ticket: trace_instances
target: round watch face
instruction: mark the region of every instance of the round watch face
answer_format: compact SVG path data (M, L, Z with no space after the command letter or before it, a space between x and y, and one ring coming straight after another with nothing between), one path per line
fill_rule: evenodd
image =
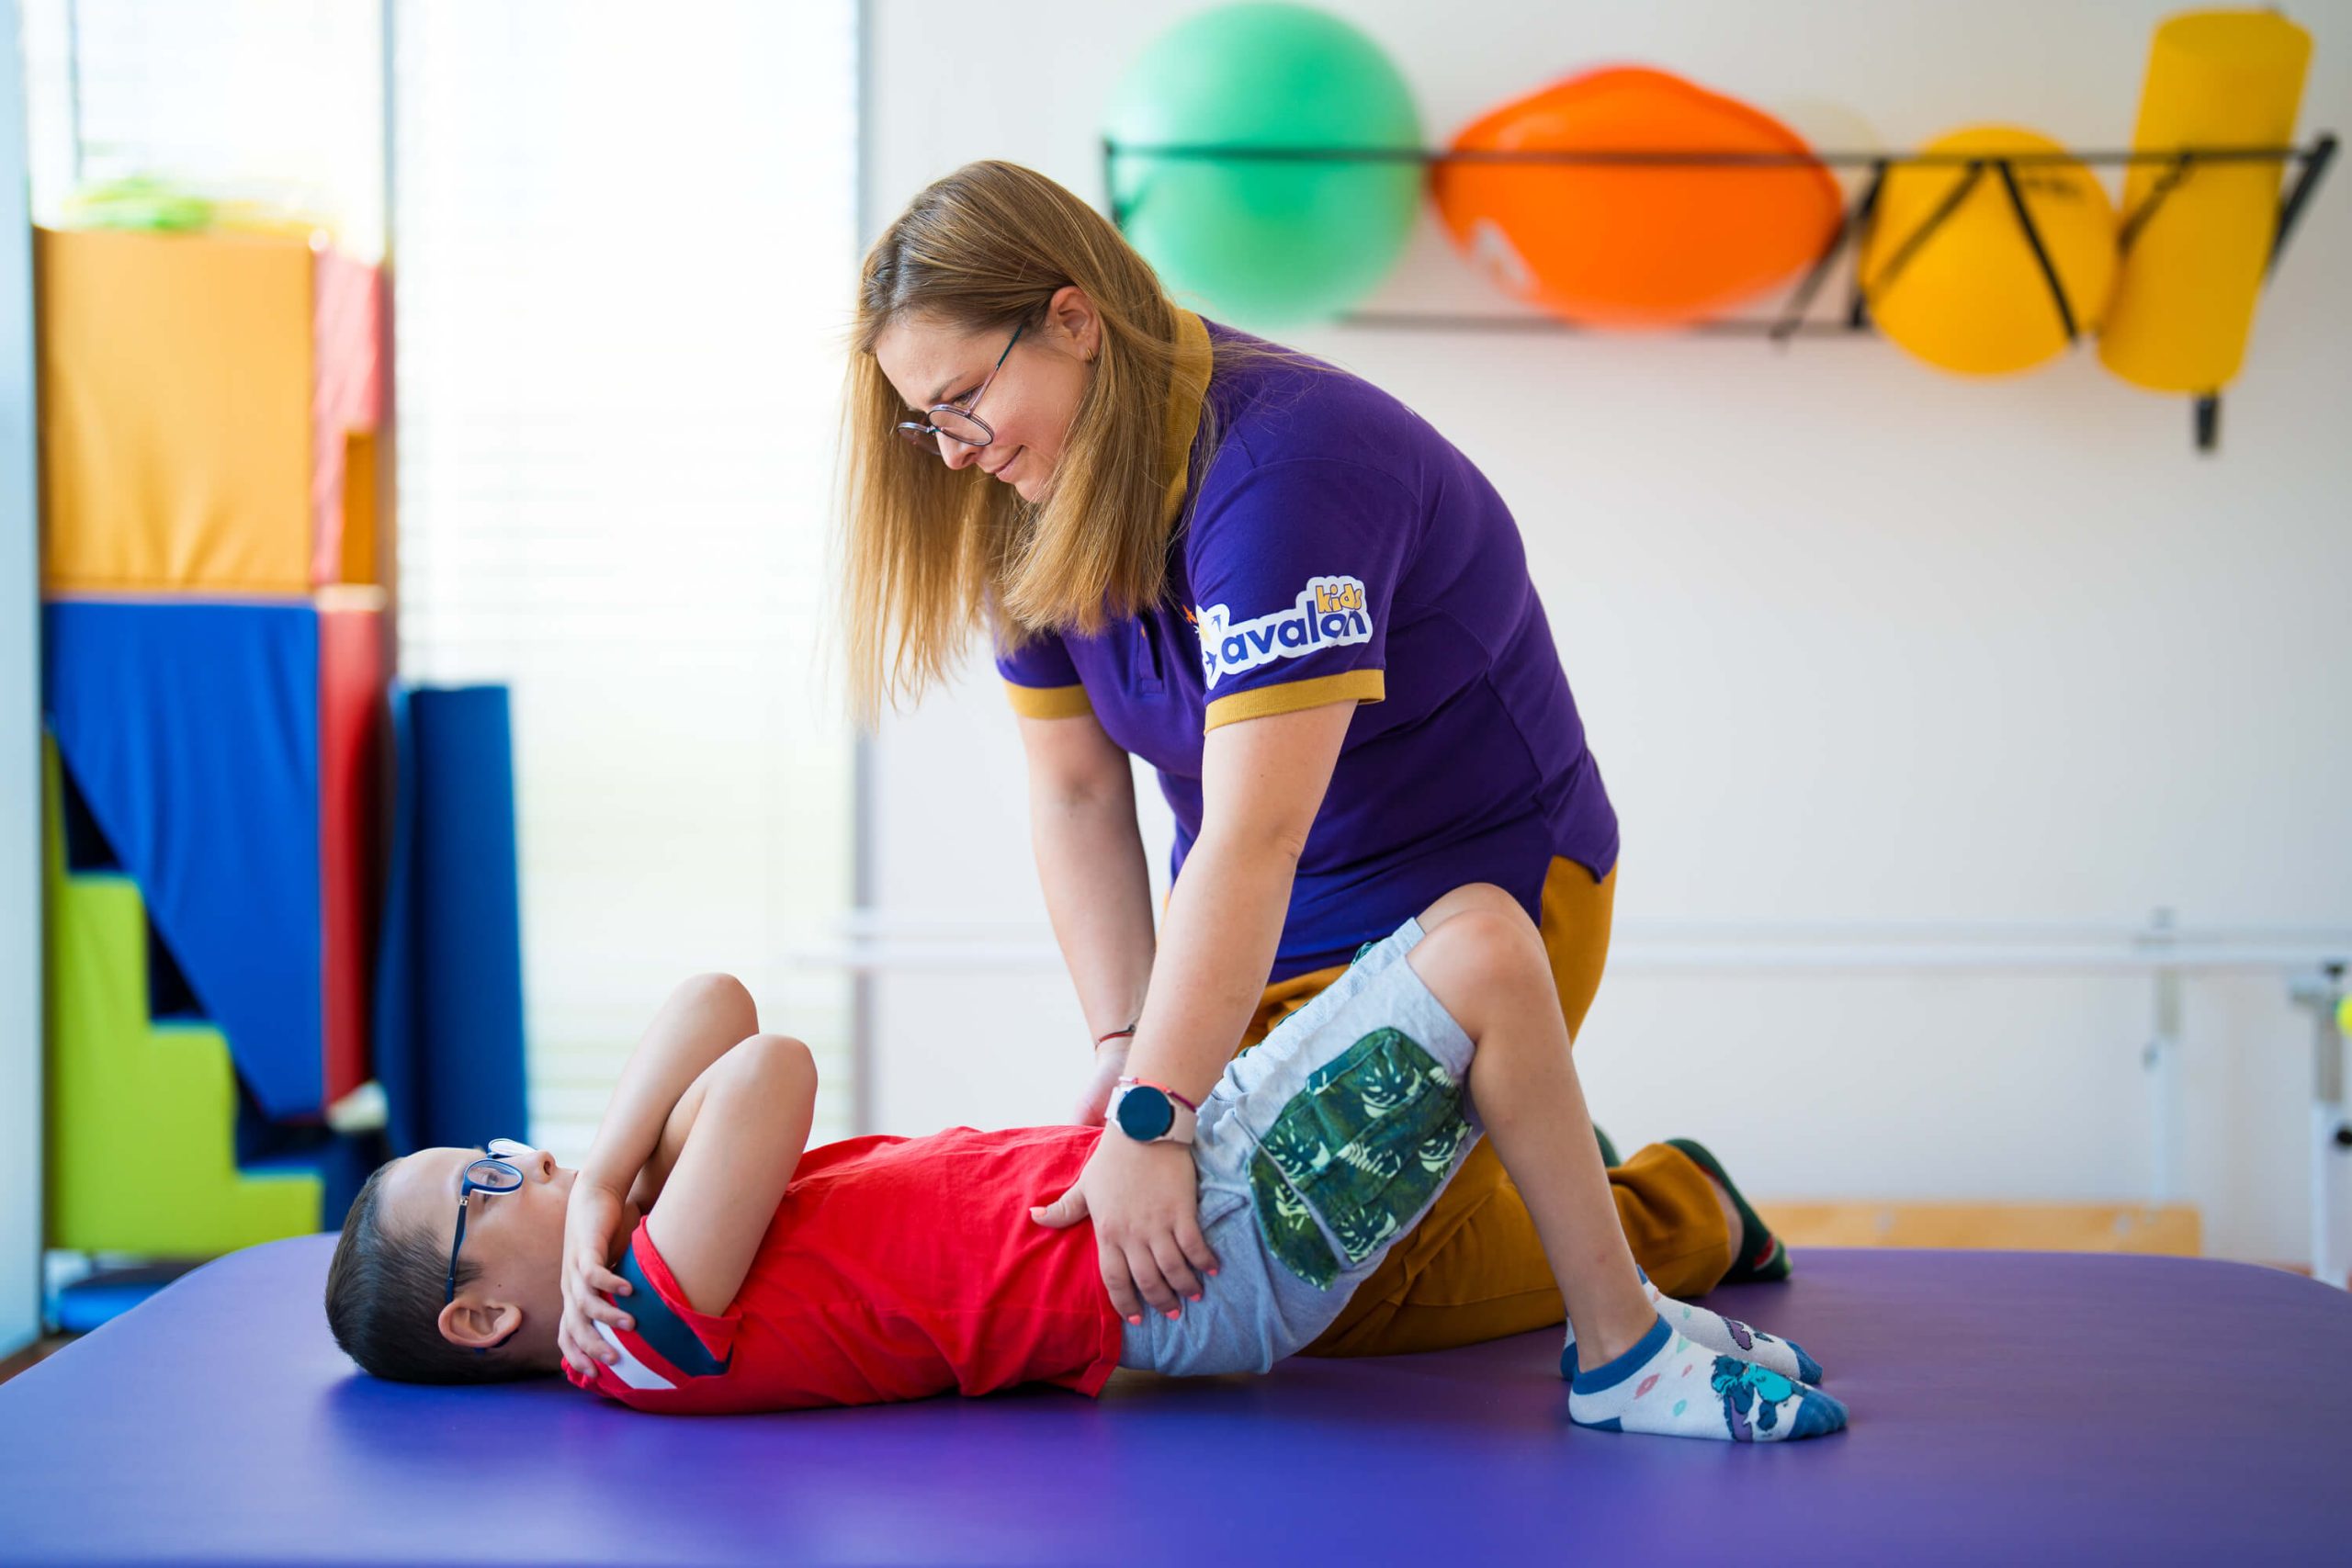
M1171 1103L1163 1092L1148 1086L1131 1086L1121 1098L1116 1117L1122 1129L1128 1136L1141 1142L1153 1141L1164 1135L1173 1125L1174 1118Z

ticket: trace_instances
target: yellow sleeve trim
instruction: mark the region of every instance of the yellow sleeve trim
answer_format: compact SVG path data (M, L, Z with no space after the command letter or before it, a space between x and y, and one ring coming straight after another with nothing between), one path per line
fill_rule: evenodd
M1084 687L1077 684L1055 687L1029 687L1007 682L1005 687L1011 705L1017 715L1028 718L1057 719L1090 715L1092 709Z
M1385 700L1385 673L1379 670L1362 670L1250 690L1213 700L1205 706L1204 732L1235 722L1348 701L1378 702Z

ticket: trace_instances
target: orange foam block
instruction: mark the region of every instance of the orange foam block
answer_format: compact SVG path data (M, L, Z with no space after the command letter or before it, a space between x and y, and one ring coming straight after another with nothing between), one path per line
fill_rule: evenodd
M345 551L346 518L366 533L373 500L356 491L375 482L366 442L380 418L382 310L377 269L298 240L246 234L185 235L41 230L36 234L44 590L56 594L136 591L306 596L314 586L374 580L373 549Z

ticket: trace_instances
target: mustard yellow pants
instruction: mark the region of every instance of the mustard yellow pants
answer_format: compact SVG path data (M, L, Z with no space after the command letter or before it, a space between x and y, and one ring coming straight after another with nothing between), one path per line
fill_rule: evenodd
M1367 1356L1433 1350L1491 1339L1564 1322L1565 1309L1527 1207L1491 1147L1483 1141L1415 1231L1397 1244L1333 1325L1304 1352L1307 1355ZM1694 1162L1670 1146L1654 1144L1607 1174L1634 1256L1663 1292L1686 1296L1704 1293L1717 1283L1731 1263L1731 1239L1710 1182ZM1540 926L1571 1038L1579 1032L1605 966L1612 918L1615 872L1597 883L1582 865L1555 858L1543 891ZM1241 1049L1249 1049L1345 971L1343 965L1294 977L1268 987Z

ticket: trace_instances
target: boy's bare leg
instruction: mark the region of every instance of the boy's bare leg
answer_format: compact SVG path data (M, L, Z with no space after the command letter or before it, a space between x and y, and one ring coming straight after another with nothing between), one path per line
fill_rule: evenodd
M1507 894L1485 886L1451 892L1419 917L1426 936L1406 959L1477 1045L1468 1077L1471 1098L1536 1225L1576 1333L1579 1363L1589 1370L1626 1351L1658 1321L1623 1233L1571 1055L1569 1040L1540 934Z
M1529 1210L1567 1307L1574 1364L1569 1416L1577 1425L1753 1442L1826 1435L1846 1425L1845 1407L1795 1376L1800 1366L1818 1376L1818 1368L1795 1347L1657 1292L1640 1275L1623 1235L1575 1069L1549 964L1535 926L1506 892L1480 884L1450 893L1419 917L1425 935L1406 961L1475 1043L1467 1086L1477 1112Z

